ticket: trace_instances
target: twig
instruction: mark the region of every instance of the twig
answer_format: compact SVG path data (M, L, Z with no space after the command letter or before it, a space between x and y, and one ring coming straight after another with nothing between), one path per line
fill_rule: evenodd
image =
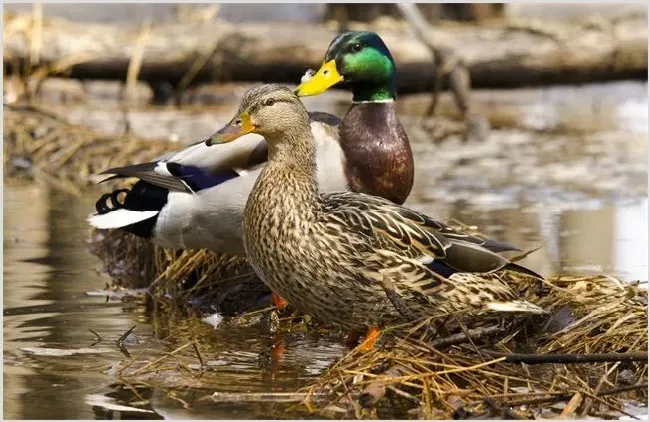
M503 403L504 405L512 407L517 406L527 405L544 404L564 401L569 399L576 393L543 393L546 394L550 394L551 396L526 399L510 400Z
M442 348L458 344L464 343L468 337L473 340L477 340L484 337L493 335L502 332L503 328L496 326L490 326L492 327L477 328L468 330L467 333L459 333L448 336L431 342L430 345L435 348Z
M132 376L142 372L146 369L154 365L171 356L172 356L183 349L194 343L188 343L184 345L179 347L173 351L165 355L160 357L138 369L131 374Z
M642 352L616 353L594 354L529 354L509 353L487 350L481 352L493 357L505 357L504 362L513 363L539 364L558 363L566 364L567 363L585 363L608 362L621 362L644 361L648 361L648 352Z
M97 332L90 328L88 328L89 331L96 336L96 341L91 344L91 346L93 346L97 344L102 341L102 338Z
M395 394L419 404L421 403L420 399L419 399L408 393L392 385L387 386L387 388Z
M604 396L617 394L623 392L631 391L639 389L648 389L648 383L640 383L642 384L637 384L630 386L626 386L618 387L601 391L596 395L600 397Z
M472 339L472 338L466 327L462 323L455 315L454 318L459 325L462 331L466 338L469 342L477 355L480 357L481 361L485 361L480 351Z
M192 344L198 358L202 369L203 367L204 369L204 362L197 346L195 342L192 343Z
M340 370L338 370L337 373L342 386L343 386L349 402L352 406L354 410L356 418L358 419L362 419L362 410L358 402L356 402L352 399L352 395L348 388L348 387L343 378Z
M136 325L132 327L121 336L120 337L116 342L117 347L127 356L125 357L131 357L130 354L123 344L124 341L128 336L136 327Z
M611 368L602 375L594 391L594 395L597 396L601 390L604 383L609 375L619 366L621 362L620 361L613 364ZM585 405L580 415L578 416L583 417L589 413L593 404L593 400L587 399L585 401Z
M564 419L570 419L574 416L576 411L580 405L583 401L583 394L577 391L570 400L562 411L560 417ZM589 409L590 406L587 405L583 411L581 417L585 415Z
M203 398L202 400L211 400L218 403L229 402L241 403L248 402L267 402L284 403L301 402L307 397L307 393L295 392L245 392L241 393L215 392L211 395ZM311 394L308 396L318 398L322 394Z
M127 97L133 100L135 85L142 66L144 52L151 30L151 20L148 19L143 23L141 32L135 47L127 70L126 85Z
M526 405L546 404L570 400L577 392L576 390L572 392L560 393L549 392L543 393L525 393L530 395L541 394L545 395L545 397L526 398L524 399L508 400L502 403L505 406L512 407ZM629 391L638 390L643 390L648 388L648 383L643 383L630 386L619 387L601 391L596 395L599 397L607 396Z

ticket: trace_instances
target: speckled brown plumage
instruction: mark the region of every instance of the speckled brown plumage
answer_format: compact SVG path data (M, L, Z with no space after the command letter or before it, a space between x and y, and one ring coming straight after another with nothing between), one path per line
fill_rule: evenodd
M244 214L244 244L249 261L262 280L296 308L317 318L356 331L401 321L402 316L389 301L382 287L386 279L404 299L413 313L422 317L441 317L448 314L473 315L491 311L513 311L539 313L541 309L518 298L502 278L508 271L517 271L507 260L483 247L489 240L457 231L422 214L378 197L346 192L318 194L314 140L308 124L310 118L301 102L286 88L270 85L252 89L245 97L239 112L249 113L257 132L265 136L269 144L269 162L260 175L248 199ZM476 266L491 269L490 274L469 272ZM464 262L459 256L483 256L480 260Z

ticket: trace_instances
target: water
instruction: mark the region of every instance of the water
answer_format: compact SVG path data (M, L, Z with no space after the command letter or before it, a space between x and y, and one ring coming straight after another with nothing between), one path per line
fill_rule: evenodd
M182 388L176 394L194 408L182 417L201 415L203 419L215 418L215 412L221 412L221 417L254 417L256 410L249 406L218 405L199 400L215 390L233 392L292 391L324 370L329 363L343 352L343 346L320 339L290 338L282 367L268 370L259 369L258 354L269 346L268 331L261 328L239 329L235 331L225 322L215 328L198 320L155 313L144 299L106 302L105 298L84 294L104 287L107 280L97 271L102 264L85 250L85 241L88 231L84 220L92 206L91 196L80 199L42 184L25 186L5 186L4 350L4 417L10 419L88 419L109 417L105 406L111 407L110 403L133 407L129 402L141 400L131 392L116 385L115 367L129 360L115 344L116 340L133 325L136 342L125 347L133 357L155 359L164 351L171 351L198 336L200 352L208 367L206 377L211 380L209 390L201 390L201 380L197 379L197 388L188 392ZM184 410L181 402L168 397L164 391L152 388L139 391L139 395L148 397L149 404L136 407L149 412L114 411L114 415L133 417L140 413L148 419ZM182 353L191 364L199 364L194 352ZM179 382L170 376L156 382L169 386ZM103 340L93 345L97 338L88 329L98 333Z
M101 263L86 251L88 228L85 221L100 190L92 190L77 198L42 182L28 184L5 183L4 195L4 417L9 419L168 418L258 418L278 410L266 402L215 403L207 399L213 392L290 392L307 383L347 350L340 343L309 336L290 337L280 364L269 368L259 365L259 354L271 345L265 325L236 329L225 320L215 328L195 316L162 310L156 311L146 298L106 301L105 297L85 294L103 288L108 280L100 273ZM475 93L478 108L487 113L495 129L487 141L463 143L458 135L434 145L427 125L416 116L428 101L424 95L400 99L400 111L413 144L417 167L416 184L407 205L444 220L453 218L478 226L487 234L525 249L543 246L522 263L548 276L559 272L610 273L627 280L648 279L647 172L647 92L645 84L622 83L588 87ZM153 137L171 136L192 142L216 130L236 108L240 88L218 104L195 106L177 110L137 106L130 115L133 131ZM118 367L132 360L153 360L190 342L195 340L206 366L205 374L180 382L176 369L151 376L146 387L133 391L119 381ZM109 103L103 107L66 104L67 119L87 123L108 133L120 131L121 111ZM343 112L347 95L336 92L308 100L309 108ZM196 369L200 361L190 346L178 352L177 359ZM129 358L117 347L116 340L134 325L133 336L125 342ZM453 114L444 102L443 114ZM101 336L99 343L90 328Z

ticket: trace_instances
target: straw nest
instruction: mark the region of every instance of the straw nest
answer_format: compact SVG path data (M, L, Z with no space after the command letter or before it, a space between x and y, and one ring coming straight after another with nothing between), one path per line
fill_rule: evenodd
M643 285L623 283L613 277L560 275L535 285L521 283L515 287L526 297L548 310L550 315L515 319L498 318L468 323L451 318L442 329L422 329L429 325L421 321L409 327L386 331L379 348L372 352L363 354L353 351L340 359L314 382L281 400L293 403L296 412L315 412L324 417L399 417L440 418L493 417L522 418L591 416L613 418L626 413L625 404L629 399L647 404L647 288ZM154 298L185 298L184 303L203 303L224 313L239 314L259 309L268 304L268 290L253 273L244 259L206 251L169 251L118 231L92 231L88 248L104 261L106 270L117 286L147 287ZM172 143L144 141L128 137L108 138L71 125L38 110L5 106L4 169L9 176L44 174L49 181L57 180L73 189L93 181L91 175L111 166L149 160L178 146ZM198 358L188 343L163 359L140 362L130 360L123 373L131 383L137 383L140 375L153 373L172 357L180 361ZM197 375L193 366L181 365L184 369L174 375L187 381ZM280 321L284 332L296 330L295 318L287 317ZM202 378L201 388L209 388L209 379Z
M112 279L112 288L147 288L156 297L168 296L192 304L195 308L217 311L226 315L235 315L258 309L270 303L270 291L257 277L244 258L203 250L193 250L177 251L155 246L143 239L117 230L92 230L88 245L90 251L101 259L104 264L104 270Z
M132 386L149 385L171 392L189 386L215 392L201 399L221 403L257 402L270 414L335 418L506 418L510 419L599 417L616 418L626 414L630 403L647 404L647 290L642 286L624 283L609 277L558 276L545 281L547 289L538 295L537 302L550 311L549 315L520 318L489 318L462 327L453 317L438 333L424 332L423 322L385 330L376 349L368 354L352 350L332 364L323 374L292 392L226 392L218 369L213 369L201 356L216 354L220 346L201 341L208 336L209 326L197 324L200 314L180 308L172 301L153 301L159 309L154 309L157 335L175 339L172 352L130 358L116 367L119 382ZM334 341L342 341L342 335L284 316L282 333L267 337L271 347L282 343L288 332L307 331L310 336L326 335ZM268 321L266 310L260 310L229 320L229 325L250 329L251 323ZM270 377L278 371L278 362L271 361L266 369ZM251 330L251 336L264 332Z
M443 338L414 333L389 340L391 347L360 355L354 351L335 364L313 384L303 389L307 396L302 405L330 417L388 417L401 408L403 417L436 418L496 417L501 418L575 417L579 416L616 417L626 413L622 399L633 399L647 404L647 290L644 286L623 284L617 280L606 276L588 277L559 276L545 281L549 289L536 302L550 312L549 316L520 319L498 319L477 328L460 327ZM328 396L329 402L310 403L309 395Z

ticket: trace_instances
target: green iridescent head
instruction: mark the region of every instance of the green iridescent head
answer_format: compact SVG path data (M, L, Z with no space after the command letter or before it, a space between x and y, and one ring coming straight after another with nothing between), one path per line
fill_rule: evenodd
M305 81L296 89L296 93L300 96L318 95L338 83L344 83L349 86L353 93L355 101L378 101L395 99L396 95L395 78L395 65L390 52L380 37L375 32L361 31L343 33L336 37L329 46L322 65L313 77Z

